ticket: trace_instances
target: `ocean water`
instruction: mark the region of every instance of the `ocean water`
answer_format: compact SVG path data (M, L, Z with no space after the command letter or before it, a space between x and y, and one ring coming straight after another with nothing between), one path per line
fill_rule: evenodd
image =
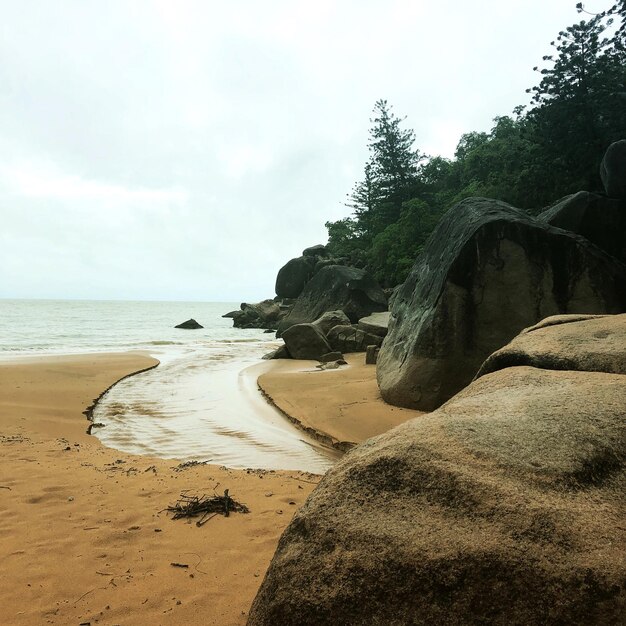
M295 427L263 398L256 385L257 374L268 365L260 358L277 344L274 336L255 329L234 329L230 319L221 318L223 314L239 307L239 303L212 303L24 300L0 300L0 359L11 359L34 355L140 350L150 353L162 363L157 368L126 379L115 386L102 398L94 413L94 422L104 425L93 429L93 434L109 447L135 454L144 454L171 459L204 461L236 468L295 469L322 473L337 460L337 452L322 446ZM174 329L175 325L192 317L205 327L198 330Z

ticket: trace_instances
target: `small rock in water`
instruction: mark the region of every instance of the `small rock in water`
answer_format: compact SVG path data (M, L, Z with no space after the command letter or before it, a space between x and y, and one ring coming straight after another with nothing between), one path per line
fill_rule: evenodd
M175 328L188 329L199 329L204 328L203 326L198 323L195 319L192 318L180 324L175 326Z

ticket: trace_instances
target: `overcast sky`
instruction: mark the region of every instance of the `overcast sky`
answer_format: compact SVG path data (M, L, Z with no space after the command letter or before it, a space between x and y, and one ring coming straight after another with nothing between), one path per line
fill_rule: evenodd
M253 301L272 296L277 269L308 246L326 241L325 222L347 216L349 210L341 203L363 171L371 109L378 98L386 98L415 132L420 151L450 157L462 132L491 129L492 118L528 101L524 90L538 81L531 67L541 63L558 31L578 20L574 0L389 0L229 1L0 0L0 297ZM586 6L600 10L610 3L590 0Z

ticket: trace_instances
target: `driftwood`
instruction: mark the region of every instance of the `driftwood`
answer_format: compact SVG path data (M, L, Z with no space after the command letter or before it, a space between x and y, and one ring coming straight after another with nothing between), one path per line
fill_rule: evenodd
M181 497L174 505L167 507L167 511L174 512L173 519L189 518L201 515L201 519L196 522L196 526L201 526L217 514L221 514L228 517L231 512L249 513L249 509L243 504L236 501L229 496L229 490L226 489L223 496L216 495L209 497L203 495L199 497L187 495L186 492L181 493Z

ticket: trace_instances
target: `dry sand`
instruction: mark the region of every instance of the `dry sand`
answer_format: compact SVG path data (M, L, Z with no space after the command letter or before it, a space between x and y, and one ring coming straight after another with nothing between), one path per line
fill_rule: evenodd
M272 361L268 370L259 376L258 383L261 389L279 409L302 427L329 439L334 446L344 449L384 432L408 420L423 414L422 412L388 405L382 400L376 381L376 370L374 365L365 365L365 353L347 354L348 365L335 370L319 370L317 361L296 361L286 360Z
M86 434L87 422L83 412L103 390L125 375L156 364L154 360L139 354L109 354L18 360L0 365L0 623L5 624L166 624L245 624L249 607L271 559L279 537L297 507L303 503L319 477L291 472L248 473L208 465L175 471L176 462L131 456L103 447L97 439ZM172 521L162 509L176 501L182 489L212 493L214 488L220 493L227 487L233 497L249 506L251 514L232 514L228 519L218 515L200 529L184 520ZM187 569L171 566L172 562L190 565Z
M248 610L272 557L281 533L321 477L303 473L233 470L208 465L176 470L178 462L129 455L104 447L96 438L85 434L88 423L83 413L104 390L126 375L156 365L157 361L138 352L22 359L0 364L0 623L13 625L54 624L213 624L223 626L246 623ZM349 356L350 367L320 373L310 362L273 362L265 365L259 383L276 405L305 427L330 436L336 442L357 442L386 430L419 413L385 405L378 394L374 367L363 365L364 354ZM201 494L222 493L227 487L233 497L249 506L251 513L217 516L200 528L184 520L173 521L163 509L177 500L183 489ZM187 564L186 568L174 567L172 563Z

